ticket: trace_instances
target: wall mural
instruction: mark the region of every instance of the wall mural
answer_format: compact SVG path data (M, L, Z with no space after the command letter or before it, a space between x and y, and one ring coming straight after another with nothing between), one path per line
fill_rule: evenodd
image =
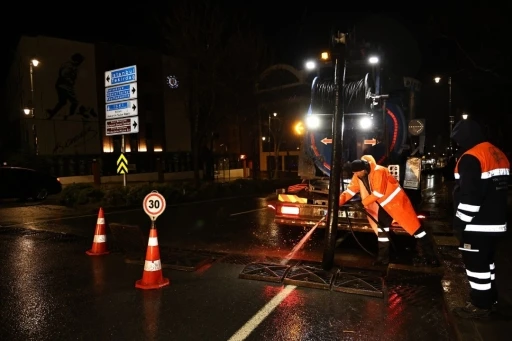
M71 116L78 115L86 119L92 117L96 118L97 114L94 109L80 104L75 92L75 86L80 66L85 59L83 55L79 53L74 53L68 61L63 64L59 69L55 87L58 99L56 105L51 109L47 109L48 119L52 119L56 115L69 103L69 110L63 113L63 119L66 120Z
M23 37L20 43L20 48L26 56L36 55L41 62L34 70L34 93L35 123L37 127L37 136L39 155L44 156L96 155L101 153L101 141L102 135L100 131L98 108L98 97L96 81L95 48L94 44L41 36L35 37ZM29 130L28 135L29 145L33 145L35 137ZM30 89L30 81L25 83L25 89Z

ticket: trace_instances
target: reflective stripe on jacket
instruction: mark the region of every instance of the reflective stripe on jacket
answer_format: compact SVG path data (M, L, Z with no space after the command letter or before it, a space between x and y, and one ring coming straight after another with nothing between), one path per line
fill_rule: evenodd
M454 203L456 211L454 225L468 232L492 234L505 232L507 228L507 207L508 185L510 170L510 164L505 154L489 142L483 142L466 151L457 161L454 173L457 184L454 194Z

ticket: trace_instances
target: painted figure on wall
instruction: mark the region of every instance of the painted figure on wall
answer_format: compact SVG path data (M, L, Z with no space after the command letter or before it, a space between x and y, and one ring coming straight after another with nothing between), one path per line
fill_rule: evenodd
M70 104L68 113L64 115L63 119L66 120L71 116L78 114L85 119L92 118L90 117L96 118L97 114L93 108L89 108L83 105L81 105L75 94L75 86L80 66L86 58L81 53L76 53L71 56L70 60L64 63L59 69L58 75L55 87L57 93L58 101L53 109L47 109L48 119L54 118L68 102Z

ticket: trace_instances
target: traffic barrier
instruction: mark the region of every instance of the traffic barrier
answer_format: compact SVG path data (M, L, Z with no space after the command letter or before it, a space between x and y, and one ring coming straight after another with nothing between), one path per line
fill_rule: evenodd
M170 283L169 279L163 277L159 248L158 244L158 240L156 228L151 228L150 231L146 256L142 278L135 283L135 287L141 289L157 289L169 285Z
M90 250L86 251L86 254L92 256L97 256L111 253L107 250L106 235L106 228L103 209L101 207L99 210L97 221L92 247Z

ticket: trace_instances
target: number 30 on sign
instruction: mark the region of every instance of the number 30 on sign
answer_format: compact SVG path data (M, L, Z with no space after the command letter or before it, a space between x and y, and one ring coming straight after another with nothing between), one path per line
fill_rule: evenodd
M165 199L161 194L156 191L153 191L147 195L144 199L143 206L145 213L149 216L152 221L154 221L164 212L166 207L166 203Z

